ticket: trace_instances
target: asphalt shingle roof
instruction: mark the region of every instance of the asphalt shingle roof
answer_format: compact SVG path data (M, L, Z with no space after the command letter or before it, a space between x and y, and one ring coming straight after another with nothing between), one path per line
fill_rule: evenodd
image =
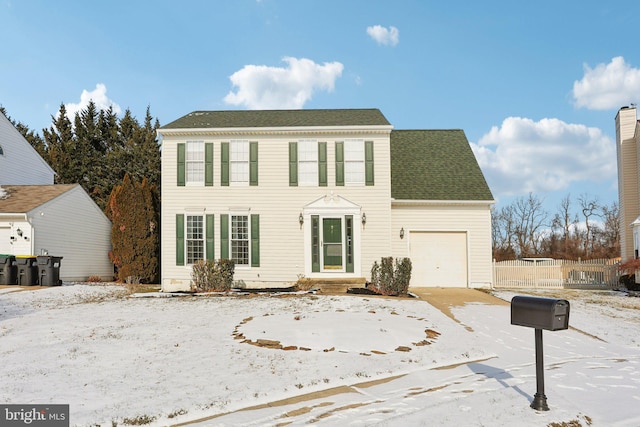
M54 199L80 184L59 184L57 185L3 185L2 188L7 194L5 198L0 199L0 213L26 213Z
M379 109L327 109L317 110L309 109L307 110L242 110L220 111L194 111L160 128L161 129L186 129L209 128L260 127L337 126L368 126L391 125Z
M493 197L466 137L462 130L392 130L391 135L391 196L397 200L493 200Z

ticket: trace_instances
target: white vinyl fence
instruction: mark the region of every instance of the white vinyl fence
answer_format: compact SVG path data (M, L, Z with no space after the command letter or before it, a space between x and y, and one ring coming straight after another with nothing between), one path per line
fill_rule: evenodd
M561 260L516 260L493 262L493 283L495 288L546 288L550 289L573 288L596 289L609 289L617 287L619 274L617 268L620 262L620 258L615 259L601 259L581 261Z

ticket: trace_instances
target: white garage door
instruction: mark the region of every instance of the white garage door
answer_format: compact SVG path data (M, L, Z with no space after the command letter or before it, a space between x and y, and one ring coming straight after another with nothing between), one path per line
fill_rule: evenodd
M414 287L424 286L429 287L467 287L467 232L410 232L410 256L412 263L412 275L410 284Z

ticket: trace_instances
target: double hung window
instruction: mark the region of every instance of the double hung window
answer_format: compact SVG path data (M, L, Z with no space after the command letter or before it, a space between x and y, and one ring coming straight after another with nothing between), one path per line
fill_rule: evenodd
M318 186L318 144L316 140L300 140L297 145L298 151L298 182L300 186Z
M205 168L204 141L186 141L186 182L189 184L203 184L204 182Z
M237 265L249 265L249 249L250 245L249 234L249 219L247 215L231 215L231 258L235 263Z
M344 158L345 180L345 185L365 185L365 158L364 141L356 139L344 140Z
M188 215L186 218L186 243L187 249L186 253L187 257L187 264L192 264L199 260L204 259L204 225L203 216L196 216Z
M245 140L232 140L230 143L230 181L232 185L249 185L249 164L250 158L249 141Z

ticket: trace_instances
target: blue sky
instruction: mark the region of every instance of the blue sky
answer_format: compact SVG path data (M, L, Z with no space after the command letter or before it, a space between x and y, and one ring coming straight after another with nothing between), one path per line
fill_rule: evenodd
M464 129L499 206L532 192L545 201L546 210L555 212L562 196L588 194L606 205L617 200L614 118L619 107L640 101L640 50L638 46L639 1L615 5L600 1L491 1L475 2L351 0L120 1L100 2L82 1L0 0L0 102L12 117L39 131L50 125L62 102L73 112L92 99L100 106L113 105L117 112L128 109L141 120L148 105L163 125L195 110L307 108L379 108L396 129Z

